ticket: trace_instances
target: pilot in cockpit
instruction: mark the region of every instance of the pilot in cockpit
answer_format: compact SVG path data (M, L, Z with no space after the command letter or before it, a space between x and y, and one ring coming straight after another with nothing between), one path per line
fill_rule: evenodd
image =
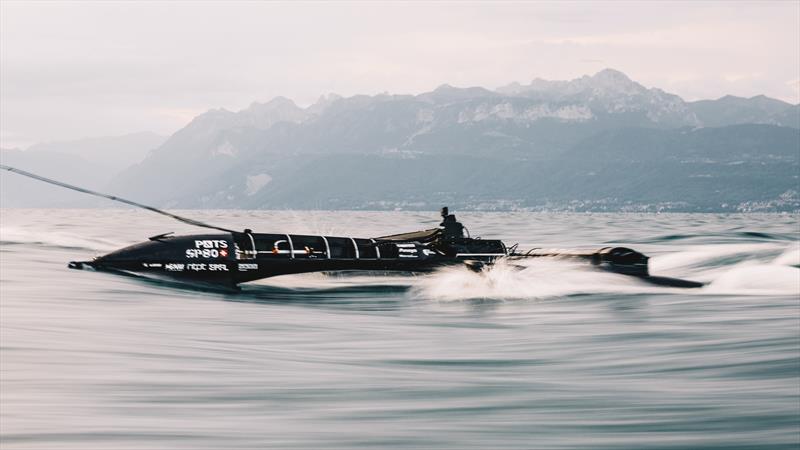
M464 227L461 223L457 221L454 214L449 214L448 206L441 209L441 214L443 221L439 224L442 228L442 238L445 240L454 240L464 238Z

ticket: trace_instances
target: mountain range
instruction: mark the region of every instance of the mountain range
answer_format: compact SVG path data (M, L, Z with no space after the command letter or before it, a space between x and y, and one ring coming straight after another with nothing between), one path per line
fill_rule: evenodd
M144 158L111 177L105 188L113 193L162 206L186 208L407 209L434 209L446 204L460 209L606 211L800 211L800 106L761 96L750 98L733 97L689 102L657 88L646 88L618 71L610 69L569 81L534 80L526 85L514 83L492 90L480 87L460 88L445 85L420 95L326 96L305 109L282 97L235 112L217 108L202 114L148 152ZM97 164L102 156L87 158Z

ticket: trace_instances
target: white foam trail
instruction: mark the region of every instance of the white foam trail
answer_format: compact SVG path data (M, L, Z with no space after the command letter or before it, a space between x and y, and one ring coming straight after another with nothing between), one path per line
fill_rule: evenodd
M553 259L535 259L511 265L501 261L493 267L477 273L462 267L447 268L421 279L411 291L417 297L445 301L482 298L501 299L539 299L584 294L607 293L631 294L640 293L673 293L753 295L800 295L800 269L791 266L800 258L795 242L786 250L786 244L761 243L757 244L729 244L693 247L651 259L651 273L655 275L680 277L709 283L701 289L688 291L684 289L651 285L637 278L600 271L584 263ZM744 260L734 263L719 263L727 258ZM782 251L778 257L768 257Z
M800 268L800 249L797 243L792 243L789 248L771 261L765 263L754 261L745 261L741 263L726 267L709 285L704 288L705 292L714 294L747 295L791 295L800 296Z
M649 286L636 278L595 270L586 264L554 259L532 259L521 263L515 262L511 264L501 261L494 266L477 273L462 267L454 267L443 269L428 277L422 278L412 291L413 295L443 301L474 299L542 299L588 293L634 293L665 290L654 286Z
M734 267L722 274L702 290L706 293L713 294L742 295L793 295L800 296L800 269L774 264L741 264Z

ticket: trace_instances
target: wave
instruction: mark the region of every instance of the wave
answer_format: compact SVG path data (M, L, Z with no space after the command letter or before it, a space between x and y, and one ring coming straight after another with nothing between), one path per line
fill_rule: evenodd
M494 266L477 273L461 267L446 268L420 280L412 289L412 294L416 297L445 301L479 299L543 299L588 294L606 294L687 293L685 289L651 285L637 278L596 270L585 264L561 260L534 259L521 263L508 264L502 261ZM746 244L701 246L651 258L651 273L655 275L686 278L704 282L706 286L690 292L702 295L800 295L800 250L796 242L789 247L782 245Z
M728 231L718 232L690 233L675 233L639 239L630 240L631 243L673 243L677 241L688 242L699 240L706 242L712 241L717 242L738 242L742 241L757 242L780 242L793 241L797 236L785 233L771 233L755 231Z
M2 227L0 230L0 245L34 245L71 250L108 251L118 248L125 245L106 239L94 237L88 237L84 235L69 232L57 231L49 231L45 233L38 231L33 231L20 227Z

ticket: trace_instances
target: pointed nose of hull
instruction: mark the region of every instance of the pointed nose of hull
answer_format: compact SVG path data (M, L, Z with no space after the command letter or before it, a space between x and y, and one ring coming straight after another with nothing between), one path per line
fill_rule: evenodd
M162 235L154 237L147 241L124 248L96 258L91 261L73 261L67 266L72 269L106 271L156 279L163 279L191 283L198 283L229 286L235 285L236 264L234 254L234 245L229 235L199 235L167 237Z

